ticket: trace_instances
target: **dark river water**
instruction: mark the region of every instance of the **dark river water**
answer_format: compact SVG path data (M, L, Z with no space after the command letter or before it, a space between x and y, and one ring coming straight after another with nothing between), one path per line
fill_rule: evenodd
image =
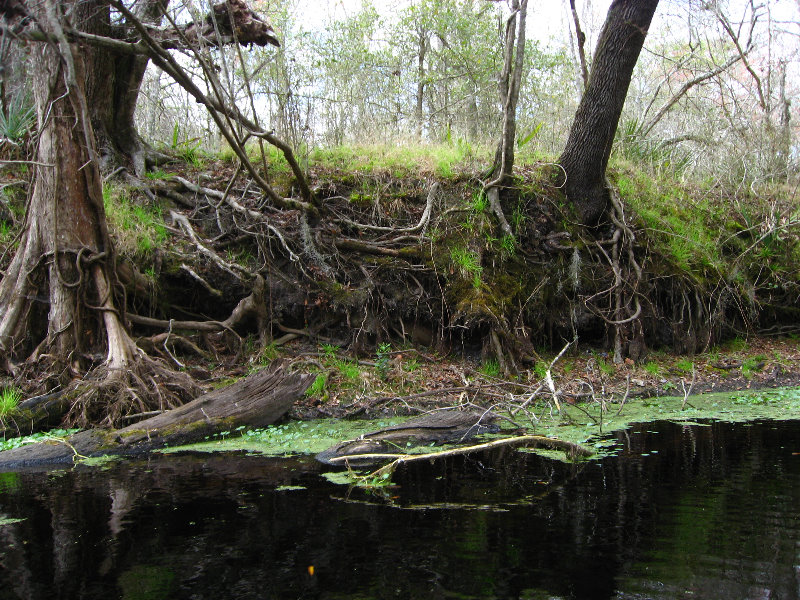
M319 475L322 468L310 459L270 459L232 455L177 455L117 463L103 469L79 467L67 472L25 472L0 475L0 598L204 599L299 598L350 599L388 598L639 599L800 599L800 421L698 426L654 423L617 434L619 455L581 464L565 465L533 454L510 451L406 469L394 477L398 485L373 494L330 483Z

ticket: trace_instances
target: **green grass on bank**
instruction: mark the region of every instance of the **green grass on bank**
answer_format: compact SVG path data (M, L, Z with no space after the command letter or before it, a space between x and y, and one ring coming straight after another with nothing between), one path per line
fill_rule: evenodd
M422 144L411 142L360 144L309 148L304 146L295 150L295 158L305 171L320 172L330 175L335 173L357 175L391 176L398 179L428 177L433 176L443 180L449 180L464 175L473 176L486 170L492 163L496 149L494 145L472 144L461 139L438 144ZM269 174L277 176L290 174L290 168L282 152L273 146L263 143L263 151ZM542 162L553 162L555 157L543 156L531 148L524 147L517 152L516 165L527 166ZM248 158L259 168L262 164L262 148L256 141L247 144ZM226 146L215 155L219 160L233 161L236 157L232 149Z
M744 290L760 285L779 287L797 284L799 280L797 265L800 260L800 206L791 190L778 186L729 190L708 181L696 182L679 180L667 175L660 175L649 168L627 162L618 162L609 172L610 181L617 189L637 227L643 231L640 242L672 264L673 270L689 276L698 284L721 281Z
M436 145L381 144L361 145L352 145L309 149L302 146L295 153L295 157L305 172L332 174L346 174L350 176L366 176L370 175L400 179L427 177L433 176L445 180L479 169L481 164L490 164L493 152L490 148L477 148L465 143ZM264 156L267 166L268 174L274 177L287 176L291 174L289 166L283 154L277 148L264 144ZM262 167L261 148L258 143L250 143L247 147L248 158L258 167ZM231 148L225 148L216 155L220 160L233 161L236 157Z
M465 143L438 145L374 145L348 146L315 149L310 156L313 165L326 170L358 172L362 174L381 173L397 178L428 176L433 175L444 180L451 179L460 173L468 172L473 169L480 169L479 164L489 164L491 160L491 151L487 148L474 147Z
M154 249L163 246L169 236L164 223L161 206L143 203L130 197L128 189L122 186L106 183L103 188L103 194L104 206L110 229L114 235L117 248L121 255L136 259L145 260L150 258Z

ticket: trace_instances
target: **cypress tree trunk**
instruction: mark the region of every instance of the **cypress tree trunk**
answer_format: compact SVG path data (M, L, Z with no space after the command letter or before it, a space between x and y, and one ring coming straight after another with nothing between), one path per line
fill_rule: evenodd
M91 64L93 89L86 91L96 100L90 106L93 127L95 132L103 170L108 172L117 166L126 166L139 177L144 176L147 147L140 137L134 123L134 114L140 89L149 60L146 55L132 56L103 50L92 52ZM109 18L108 7L102 7L100 13L87 23L86 31L98 35L120 39L131 36L134 32L123 31L120 26L112 26ZM134 14L145 24L158 26L170 0L139 0L133 7Z
M50 381L45 387L61 389L90 372L92 381L72 405L70 421L81 425L106 418L110 422L132 409L133 397L146 409L150 394L158 404L160 392L149 389L145 375L179 380L188 387L177 395L167 393L167 405L195 394L198 388L190 379L152 361L135 345L124 324L115 288L114 251L108 235L97 146L91 119L108 106L107 79L115 60L102 50L68 44L60 23L68 11L72 26L85 31L97 31L97 20L108 22L108 5L102 0L46 0L32 4L30 9L51 37L62 40L58 43L37 44L32 50L33 85L40 131L34 189L26 212L26 226L16 254L0 285L0 368L16 373L20 366L13 361L27 358L26 364L32 371L53 373L58 381ZM97 398L103 398L116 406L107 412Z
M595 223L603 214L608 204L609 197L605 182L605 174L615 134L633 72L659 0L614 0L609 10L595 53L588 84L576 114L566 146L559 160L566 176L565 189L567 197L576 207L580 220L585 224Z
M94 330L94 316L79 310L79 296L86 293L92 281L87 262L99 265L104 262L97 256L109 252L99 171L87 146L80 119L65 82L65 66L51 44L38 44L31 53L34 92L40 127L35 184L26 216L27 229L0 289L0 348L8 359L31 342L42 342L41 351L72 365L92 341L91 336L81 335L85 328L84 321L90 330ZM95 3L86 2L74 5L73 23L81 23L97 7ZM76 60L75 65L88 91L93 87L94 75L87 62ZM46 315L32 303L37 301L49 307L46 324L35 320ZM47 22L43 7L38 5L40 22ZM32 339L32 334L47 332L43 340ZM95 99L89 95L89 105Z

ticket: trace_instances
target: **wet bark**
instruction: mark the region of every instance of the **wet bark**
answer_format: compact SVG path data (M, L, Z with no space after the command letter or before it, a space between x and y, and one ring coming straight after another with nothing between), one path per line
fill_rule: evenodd
M605 181L605 173L617 127L634 69L659 0L615 0L611 6L597 45L587 88L577 111L566 146L559 160L565 172L565 191L568 199L574 204L581 222L592 225L600 218L608 206L609 196Z

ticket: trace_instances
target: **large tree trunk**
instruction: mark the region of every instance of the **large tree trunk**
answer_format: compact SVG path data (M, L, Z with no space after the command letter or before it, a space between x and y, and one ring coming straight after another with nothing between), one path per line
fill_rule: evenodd
M615 134L634 69L659 0L614 0L609 10L595 53L588 85L576 114L565 149L559 160L566 177L565 189L567 197L575 206L582 223L589 224L596 222L608 207L609 197L605 182L605 174Z
M190 397L198 390L189 377L176 375L187 388L163 396L155 389L140 394L133 391L157 387L156 380L167 373L144 356L127 333L115 297L114 252L108 236L102 193L102 182L91 117L107 100L105 84L107 70L97 65L108 64L105 51L69 46L61 28L59 10L69 11L72 27L91 31L108 18L108 7L100 0L85 0L70 2L49 0L32 4L30 9L51 37L61 40L58 44L38 44L32 51L35 98L40 129L35 184L26 216L26 228L15 256L0 285L0 353L6 370L17 372L16 360L27 357L30 368L60 374L45 387L58 389L91 371L95 374L94 384L78 394L71 421L84 425L107 414L107 407L95 409L92 401L106 390L109 399L121 402L112 412L111 421L127 412L140 412L148 407L147 396L154 397L159 408ZM147 364L146 379L139 368Z
M91 69L94 74L93 81L95 88L89 91L95 101L90 105L92 121L96 136L103 170L109 170L118 166L124 166L140 177L144 174L148 147L141 138L134 123L134 114L140 89L149 60L148 56L120 54L106 50L92 53ZM139 0L133 8L134 14L147 25L158 26L170 0ZM127 32L117 31L110 23L108 6L98 8L99 13L88 23L87 32L111 38L121 38Z
M46 344L41 349L72 363L94 341L83 335L83 320L90 322L96 316L79 312L79 296L85 294L92 280L87 267L89 261L102 260L101 255L109 252L99 171L93 161L79 119L65 83L65 66L51 45L41 44L32 49L33 85L40 129L35 184L26 217L27 231L0 287L0 348L8 359L33 349L27 345L32 341L27 332L40 333L46 329ZM32 305L32 297L50 306L46 327L38 320L44 315ZM85 15L85 5L76 5L75 21L79 23ZM93 72L84 73L89 90L93 79ZM40 22L46 22L46 15L40 14ZM76 59L76 68L85 67Z

